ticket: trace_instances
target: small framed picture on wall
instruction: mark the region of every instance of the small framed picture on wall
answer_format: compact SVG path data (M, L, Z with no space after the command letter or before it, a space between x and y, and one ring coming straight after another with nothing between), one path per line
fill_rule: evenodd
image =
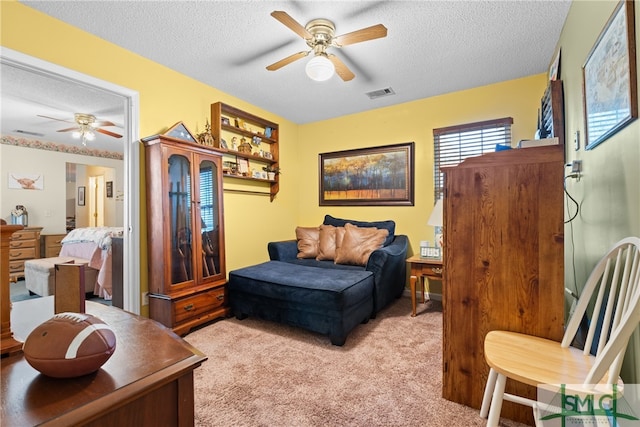
M81 186L79 187L78 188L78 198L77 200L78 206L85 206L85 192L86 188L85 186Z
M107 181L106 184L106 197L108 198L112 198L113 196L113 181Z

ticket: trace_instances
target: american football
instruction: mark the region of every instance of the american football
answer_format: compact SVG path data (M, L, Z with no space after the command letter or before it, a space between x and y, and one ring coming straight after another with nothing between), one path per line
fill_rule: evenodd
M23 347L24 356L29 364L44 375L57 378L72 378L88 374L96 371L112 356L116 348L116 337L114 332L108 325L98 318L88 314L67 312L57 314L34 329L25 340Z

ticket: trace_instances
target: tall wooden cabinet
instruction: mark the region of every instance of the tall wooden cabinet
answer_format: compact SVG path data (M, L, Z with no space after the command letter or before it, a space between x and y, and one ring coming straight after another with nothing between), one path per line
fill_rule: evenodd
M516 331L556 340L561 340L564 326L564 289L563 194L564 152L563 145L502 151L468 159L455 167L443 168L445 179L444 217L445 221L443 308L443 398L476 408L480 407L489 369L484 359L483 344L485 336L489 331L497 329ZM504 417L528 423L533 421L530 409L505 401L502 413ZM535 398L535 388L508 382L507 389Z
M179 335L185 334L192 328L215 318L227 316L224 230L221 155L210 148L189 142L160 135L142 139L145 146L148 228L149 288L150 317L173 329Z

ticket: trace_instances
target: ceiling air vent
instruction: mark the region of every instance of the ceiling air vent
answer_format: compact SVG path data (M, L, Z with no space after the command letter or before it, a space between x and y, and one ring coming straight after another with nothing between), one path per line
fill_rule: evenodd
M17 129L12 131L15 133L29 135L31 136L44 137L45 135L41 133L33 132Z
M391 87L381 89L366 93L367 96L371 99L375 99L387 96L394 95L395 93Z

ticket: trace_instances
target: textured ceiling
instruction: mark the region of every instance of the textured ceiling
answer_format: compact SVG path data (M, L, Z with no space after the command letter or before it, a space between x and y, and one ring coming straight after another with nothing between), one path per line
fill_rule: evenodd
M20 1L25 4L216 88L300 124L321 120L544 72L548 67L570 5L570 0L536 1L516 1L162 1ZM302 25L315 18L325 18L334 21L338 35L380 23L388 28L388 37L332 50L356 75L354 80L345 83L336 76L323 83L311 81L304 73L307 57L274 72L265 70L266 66L291 54L308 49L303 39L269 15L274 10L284 10ZM370 100L365 93L391 87L396 95Z

